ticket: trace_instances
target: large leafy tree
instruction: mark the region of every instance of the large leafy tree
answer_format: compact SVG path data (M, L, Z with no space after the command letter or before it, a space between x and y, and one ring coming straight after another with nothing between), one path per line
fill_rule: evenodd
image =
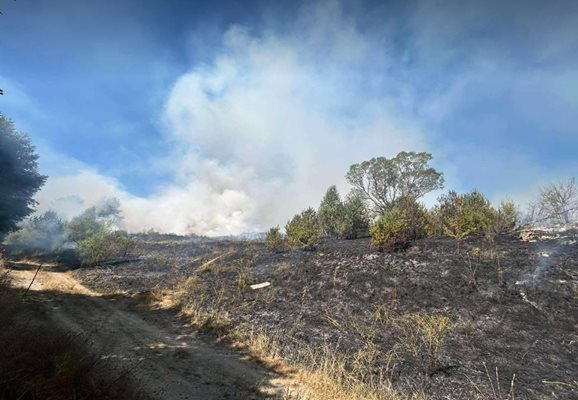
M417 199L430 191L443 188L443 174L428 165L432 158L431 154L424 152L401 152L393 158L378 157L361 163L352 165L346 175L347 180L361 198L368 202L375 212L381 214L391 209L403 198Z
M26 135L17 131L12 121L0 114L0 236L15 228L18 222L33 212L36 203L33 197L45 182L47 177L40 174L38 170L38 157L32 144Z

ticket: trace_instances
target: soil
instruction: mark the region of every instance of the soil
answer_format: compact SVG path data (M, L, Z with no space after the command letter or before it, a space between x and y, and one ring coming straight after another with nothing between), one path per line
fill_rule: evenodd
M277 381L279 375L247 359L238 353L197 334L195 330L177 317L175 310L158 305L154 308L145 307L140 299L122 295L102 295L84 286L68 272L59 272L46 265L40 272L26 297L27 301L42 305L53 322L68 331L74 332L86 340L89 347L95 354L113 361L120 371L129 371L137 381L142 391L153 398L164 399L256 399L269 398L280 391ZM36 265L27 263L12 264L11 275L17 285L27 287L34 276Z
M137 261L77 270L74 275L91 289L111 293L135 293L159 289L178 289L187 277L195 275L201 278L208 292L226 289L230 316L235 324L255 327L280 335L285 357L290 360L296 341L312 346L330 345L347 355L357 354L367 344L368 336L379 351L375 364L375 374L384 370L388 355L396 355L386 370L395 386L405 391L423 390L432 399L507 399L513 385L516 399L578 399L578 230L535 231L521 239L518 233L499 236L492 245L477 237L458 245L452 238L437 238L418 241L404 252L391 254L376 251L367 239L347 241L324 241L315 252L292 251L273 253L260 242L240 242L185 240L148 241L143 245L144 255ZM416 313L448 316L456 327L448 336L435 368L426 368L424 359L413 357L400 347L401 332L398 325L375 317L380 310L386 310L393 321ZM257 290L239 290L240 275L248 269L250 283L272 282L270 286ZM167 320L153 326L163 332L167 329Z

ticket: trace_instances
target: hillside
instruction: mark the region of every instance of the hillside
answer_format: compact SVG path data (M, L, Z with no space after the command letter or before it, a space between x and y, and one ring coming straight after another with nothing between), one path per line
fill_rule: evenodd
M356 393L361 393L358 384L371 388L365 394L397 390L433 399L517 398L522 399L578 399L578 384L575 379L578 366L578 231L570 230L525 232L499 236L492 247L480 239L470 239L458 250L454 239L437 238L418 241L405 252L391 254L375 252L368 239L323 242L316 251L272 253L260 242L242 242L179 240L143 242L143 256L137 261L75 270L75 276L91 289L111 293L149 293L151 298L170 300L181 313L209 333L230 341L247 342L247 332L259 332L268 338L266 352L291 363L311 368L328 359L341 362L338 368L316 368ZM249 285L270 282L269 286L254 290ZM336 387L335 396L342 394Z

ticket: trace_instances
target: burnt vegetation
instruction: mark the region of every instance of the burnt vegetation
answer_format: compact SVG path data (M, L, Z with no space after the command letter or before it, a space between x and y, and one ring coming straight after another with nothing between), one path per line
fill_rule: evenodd
M291 365L298 388L288 391L283 398L340 399L566 399L578 397L578 335L578 233L576 229L578 200L574 179L544 187L524 216L512 201L506 200L496 207L478 190L465 193L450 191L439 196L437 204L428 209L418 200L425 194L443 188L443 175L428 164L433 159L429 153L403 152L390 159L383 157L352 165L345 177L352 189L343 199L334 185L330 186L317 209L309 207L289 220L282 230L279 226L269 229L264 240L225 240L155 233L130 234L119 229L122 223L119 201L108 199L66 222L50 211L19 222L33 210L31 196L45 180L37 173L33 149L23 135L13 133L12 123L2 119L4 136L19 143L29 159L30 187L4 196L3 203L20 202L20 210L11 206L3 210L1 228L8 233L3 243L10 259L26 257L68 263L74 276L94 291L138 298L147 303L167 303L198 331L225 342L259 360ZM135 395L129 384L117 387L96 367L99 363L83 353L83 344L44 324L41 317L4 282L0 286L1 314L0 398L130 398ZM38 331L51 332L38 341Z

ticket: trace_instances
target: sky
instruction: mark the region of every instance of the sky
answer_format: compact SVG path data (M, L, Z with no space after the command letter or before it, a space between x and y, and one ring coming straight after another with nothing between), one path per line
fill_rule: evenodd
M284 224L294 214L309 206L317 207L326 189L335 183L343 196L349 189L344 176L350 165L377 156L391 157L403 150L431 152L433 166L445 174L446 189L483 191L495 204L508 197L523 205L545 184L578 175L578 1L344 1L271 1L50 0L4 0L0 2L0 89L0 111L31 137L40 157L40 170L50 178L37 197L39 211L54 209L67 219L110 196L120 199L125 229L213 235L238 234ZM432 193L422 200L431 206L439 193Z

